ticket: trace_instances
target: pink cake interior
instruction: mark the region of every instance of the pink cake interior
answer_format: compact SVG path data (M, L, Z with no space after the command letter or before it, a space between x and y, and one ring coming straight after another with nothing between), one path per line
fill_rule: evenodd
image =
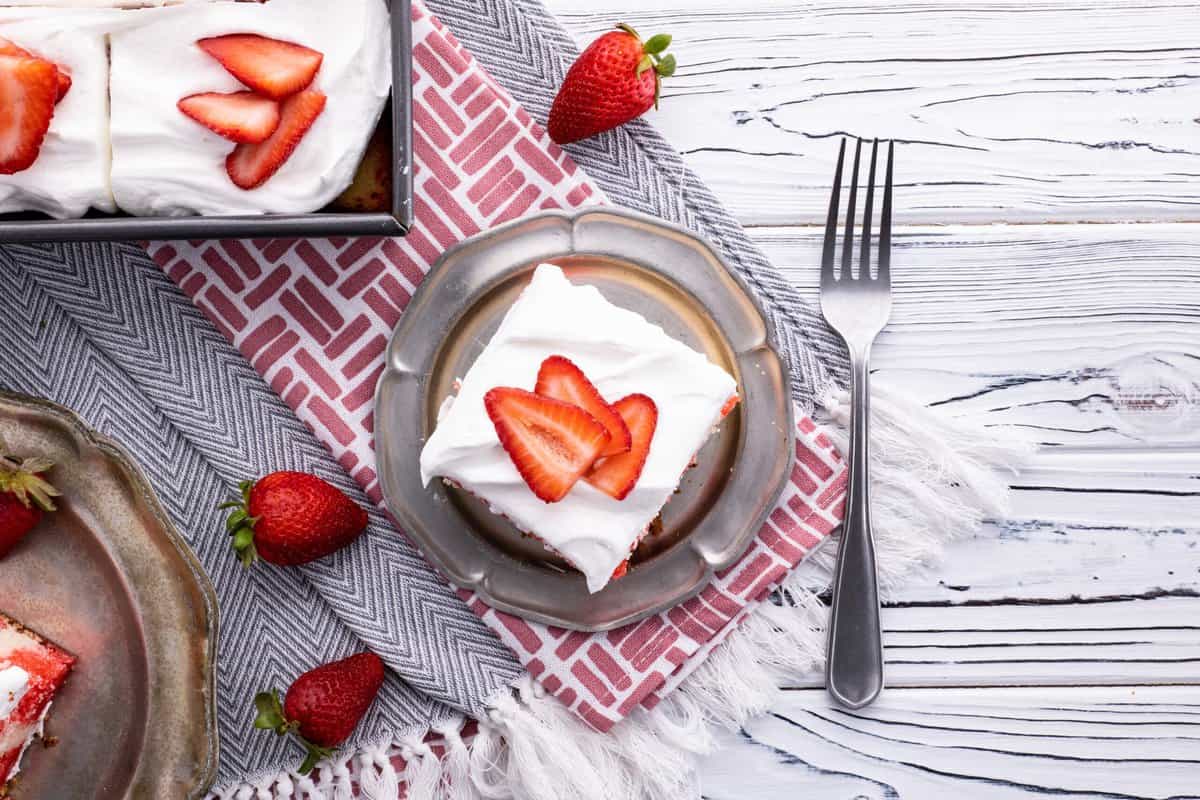
M55 694L65 681L75 661L72 656L5 615L0 614L0 675L6 674L11 678L19 678L20 688L0 698L0 709L9 709L0 720L0 796L4 796L7 784L16 775L22 755L34 736L40 732L43 721Z

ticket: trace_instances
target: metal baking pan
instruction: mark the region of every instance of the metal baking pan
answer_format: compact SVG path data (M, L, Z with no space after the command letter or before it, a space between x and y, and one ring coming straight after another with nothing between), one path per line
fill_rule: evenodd
M33 213L0 215L0 243L245 238L281 238L335 236L404 236L411 225L413 209L412 150L412 45L411 0L391 0L393 84L390 106L393 136L394 178L391 213L360 214L325 210L308 214L231 216L139 217L91 212L81 219L57 220Z

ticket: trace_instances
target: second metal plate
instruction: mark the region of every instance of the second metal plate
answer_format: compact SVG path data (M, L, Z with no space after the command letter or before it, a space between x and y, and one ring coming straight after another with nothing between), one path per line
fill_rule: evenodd
M48 751L35 744L26 755L12 794L14 800L133 800L137 798L199 798L215 778L217 758L214 682L217 614L215 594L194 555L170 523L147 482L126 452L112 441L86 428L74 414L52 403L0 392L0 433L16 455L42 454L56 463L48 477L63 494L57 506L0 564L0 609L75 655L78 661L53 704L45 731L59 743Z

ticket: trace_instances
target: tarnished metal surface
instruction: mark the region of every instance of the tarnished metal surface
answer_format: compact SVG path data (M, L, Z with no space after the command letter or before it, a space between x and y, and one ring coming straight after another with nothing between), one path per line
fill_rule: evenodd
M0 561L0 609L72 652L79 661L53 706L46 733L57 739L57 746L43 753L37 744L27 756L13 794L15 800L112 800L116 798L190 798L202 796L214 778L217 760L214 685L217 609L214 591L188 546L171 525L145 478L122 447L88 429L72 412L47 402L0 392L0 433L17 455L42 454L56 462L49 478L62 493L59 505L6 559Z

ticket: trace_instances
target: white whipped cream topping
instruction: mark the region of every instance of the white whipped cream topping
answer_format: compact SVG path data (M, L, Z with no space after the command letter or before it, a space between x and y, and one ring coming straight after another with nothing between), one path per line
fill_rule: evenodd
M14 665L0 668L0 723L4 723L15 710L27 692L30 681L30 674L23 669ZM20 772L20 765L25 751L36 735L41 732L41 722L36 726L16 725L0 725L0 755L20 745L21 749L9 775L0 774L0 784L12 779Z
M109 212L116 211L110 184L110 148L108 132L108 76L107 31L122 12L55 12L51 15L31 9L27 11L10 10L0 16L0 35L35 54L68 68L73 82L68 95L58 104L38 158L30 168L13 175L0 175L0 213L27 210L39 211L60 219L82 216L90 207Z
M391 62L388 12L382 0L272 0L268 3L197 3L125 14L153 17L153 21L111 35L111 75L113 187L118 205L131 214L164 216L281 213L306 213L327 205L349 185L390 92ZM253 33L298 43L324 53L324 61L313 86L328 95L326 108L283 167L262 186L248 192L237 187L226 173L225 162L234 145L184 115L177 109L178 100L199 92L235 92L246 88L195 44L198 39L234 33Z
M28 673L20 667L13 665L0 669L0 721L6 720L14 711L27 691L30 677ZM1 746L0 751L4 751Z
M508 518L517 528L534 535L566 558L585 575L590 593L601 590L675 491L685 470L720 420L723 406L738 390L731 375L638 314L611 304L594 286L572 284L559 267L543 263L505 317L498 330L467 373L453 403L443 409L436 428L421 451L420 466L425 485L436 476L446 477L489 503L493 511ZM484 405L483 396L495 386L512 386L532 391L541 362L553 354L565 355L584 371L610 403L635 392L649 395L658 407L658 424L643 473L630 496L619 502L581 480L560 503L547 504L533 494L502 447Z

